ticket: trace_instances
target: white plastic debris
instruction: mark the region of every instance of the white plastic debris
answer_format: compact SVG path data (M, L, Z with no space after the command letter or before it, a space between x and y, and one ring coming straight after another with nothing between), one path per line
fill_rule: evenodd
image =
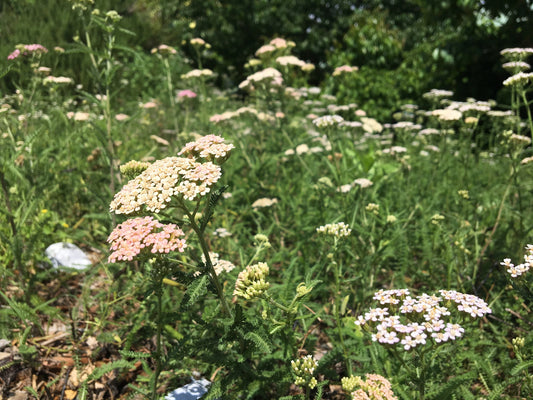
M62 268L80 270L84 270L91 266L92 262L82 250L74 244L65 242L51 244L45 251L45 255L48 257L55 268Z
M197 380L193 378L191 383L184 386L173 391L166 396L164 400L196 400L202 397L206 393L211 382L204 378Z

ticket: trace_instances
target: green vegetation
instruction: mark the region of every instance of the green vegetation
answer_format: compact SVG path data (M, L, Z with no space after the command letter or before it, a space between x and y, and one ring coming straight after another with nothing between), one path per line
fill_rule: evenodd
M235 2L111 2L73 1L59 8L52 0L1 3L0 26L11 42L2 42L0 121L0 340L0 391L6 399L20 391L39 399L156 399L200 376L212 382L204 399L357 399L372 391L374 399L523 399L533 397L532 243L533 121L530 110L532 75L526 71L531 47L479 47L498 63L497 100L459 100L468 85L459 84L474 55L459 57L467 42L493 35L504 41L514 37L492 22L499 6L488 1L484 8L472 1L444 2L432 9L418 1L369 2L367 8L315 0L320 15L301 9L290 19L290 2L250 2L247 12ZM72 241L90 255L93 265L84 272L53 267L43 253L51 243ZM54 30L30 23L38 15L57 23ZM296 37L311 19L316 22L306 39ZM253 35L237 35L254 26Z

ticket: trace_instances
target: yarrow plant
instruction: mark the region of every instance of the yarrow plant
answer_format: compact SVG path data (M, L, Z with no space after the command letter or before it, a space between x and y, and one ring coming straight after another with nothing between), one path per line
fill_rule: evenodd
M483 317L492 312L485 301L474 295L461 293L454 290L440 290L438 295L429 295L425 293L412 298L409 289L397 289L385 290L376 291L373 298L381 307L376 307L357 317L355 325L370 333L373 341L391 350L394 355L403 359L397 351L397 345L407 352L415 351L417 355L416 384L420 399L424 398L426 375L425 354L444 343L453 341L462 337L465 331L460 323Z
M204 235L208 219L212 213L213 201L202 202L207 197L212 198L211 188L218 182L221 175L221 167L215 163L222 164L229 156L233 146L224 142L223 138L215 135L207 135L185 145L178 154L185 157L170 157L147 164L133 161L126 164L120 169L133 178L115 195L109 209L117 214L134 215L145 213L159 213L175 208L188 218L180 220L195 232L202 251L203 268L196 272L208 277L215 288L223 309L229 316L231 314L217 275L223 271L230 272L234 265L218 258L218 254L209 252ZM147 255L149 265L153 265L151 276L152 283L157 300L158 319L157 328L156 350L153 355L156 361L156 368L151 381L152 399L157 398L157 382L163 366L162 341L162 325L161 321L163 282L170 271L167 260L155 257L175 251L183 253L187 245L184 231L176 224L159 222L151 216L130 218L116 227L108 238L112 252L109 258L109 262L133 261L143 254ZM203 203L206 217L198 223L197 214ZM198 282L208 283L200 277Z

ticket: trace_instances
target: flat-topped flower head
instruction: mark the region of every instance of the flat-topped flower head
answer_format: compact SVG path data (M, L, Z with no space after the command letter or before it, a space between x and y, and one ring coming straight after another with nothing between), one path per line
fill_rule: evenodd
M401 345L406 351L429 342L440 343L456 339L462 336L465 328L453 321L447 321L452 315L453 305L455 310L453 315L458 314L464 318L480 318L491 312L486 302L476 296L462 293L452 290L440 290L438 295L429 295L424 293L413 298L407 289L399 290L380 290L374 294L374 300L387 307L383 308L379 307L371 309L356 318L355 324L362 327L372 333L372 340L383 345Z
M348 225L343 222L332 224L328 224L321 226L316 229L318 233L322 233L323 234L337 237L337 238L349 236L351 232L351 230Z
M127 220L123 223L118 225L112 232L106 241L111 244L112 252L107 261L113 263L121 261L131 261L143 251L148 251L153 254L164 254L174 251L183 252L187 245L185 239L182 239L184 233L176 224L164 224L157 221L150 217L142 217Z
M326 116L319 117L313 120L312 123L319 128L334 126L344 121L344 120L341 116L337 115L324 115Z
M520 61L525 59L532 54L533 54L533 48L506 48L501 51L500 54L507 59L513 61Z
M181 75L181 78L184 79L205 78L210 77L213 75L213 71L209 69L195 69Z
M280 86L283 84L283 80L281 72L272 67L268 67L249 76L244 81L239 84L239 88L245 90L254 90L256 85L260 84L265 85L276 86Z
M518 72L503 81L503 85L506 86L512 86L521 87L526 85L532 81L533 77L533 73L530 73Z
M360 69L356 66L343 65L343 66L336 67L332 74L333 77L339 76L345 74L349 74L355 72L356 72Z
M276 63L283 66L293 65L302 68L306 65L306 62L294 56L290 55L286 56L281 56L276 58Z
M521 276L530 270L533 263L533 245L529 244L526 247L526 253L524 256L524 262L517 265L513 264L510 258L505 258L500 264L506 268L506 272L513 278L517 278Z
M514 74L525 71L531 69L531 65L523 61L511 61L503 64L502 65L502 66L506 71L511 73Z
M180 151L177 155L183 155L188 157L201 158L210 161L216 161L221 163L228 158L232 149L234 149L234 145L225 143L222 137L215 135L206 135L192 142L187 143Z
M12 53L7 56L8 60L13 60L21 56L32 56L36 55L39 56L44 53L48 53L48 49L43 46L39 44L18 44L16 48Z
M392 385L387 379L380 375L374 374L365 374L366 380L358 376L343 377L341 381L342 389L346 392L350 393L352 400L397 400L397 399L392 390Z
M177 54L177 50L174 48L165 44L162 44L157 47L158 48L154 48L151 50L151 54L159 54L163 56L168 56Z
M221 168L211 162L201 163L192 158L169 157L158 161L152 164L138 176L128 182L114 197L110 205L110 210L118 214L129 214L138 212L144 207L151 212L160 212L172 200L173 196L182 196L187 200L195 200L209 192L211 188L221 177Z

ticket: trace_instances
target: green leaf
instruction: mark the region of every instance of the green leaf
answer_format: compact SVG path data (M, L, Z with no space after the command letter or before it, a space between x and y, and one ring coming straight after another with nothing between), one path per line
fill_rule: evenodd
M197 301L197 299L204 295L207 291L207 287L209 280L207 275L202 275L201 277L193 281L188 288L186 292L186 296L187 298L184 304L184 307L189 307Z
M255 344L256 349L264 353L270 353L271 351L271 345L266 339L255 332L248 332L244 337L248 340Z

